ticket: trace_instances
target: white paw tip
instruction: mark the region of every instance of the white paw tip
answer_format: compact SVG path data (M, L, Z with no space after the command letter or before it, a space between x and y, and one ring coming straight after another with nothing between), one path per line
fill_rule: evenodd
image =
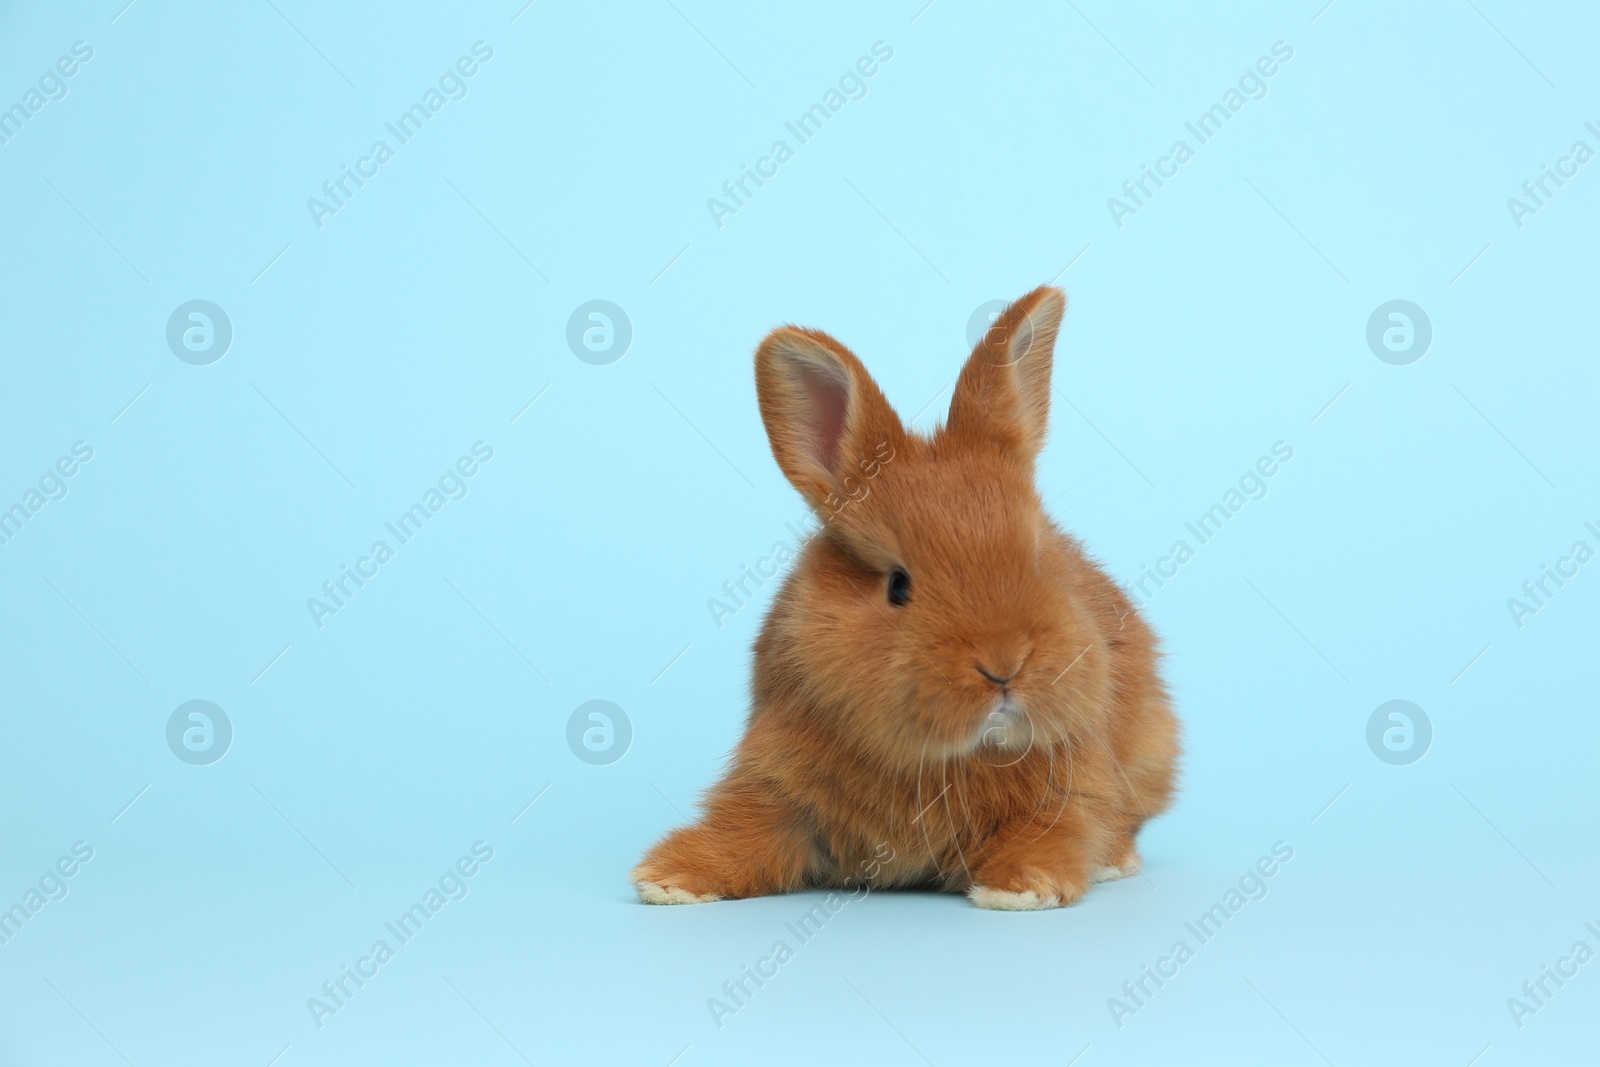
M1096 883L1116 880L1133 876L1139 873L1142 868L1142 862L1136 854L1120 866L1101 865L1094 868L1091 873L1091 881Z
M635 884L641 901L648 904L669 905L706 903L722 899L715 894L695 894L679 887L646 881L641 881Z
M1055 895L1043 895L1030 891L1006 891L975 885L969 889L968 894L970 900L979 907L992 910L1023 911L1042 910L1060 907L1060 898Z

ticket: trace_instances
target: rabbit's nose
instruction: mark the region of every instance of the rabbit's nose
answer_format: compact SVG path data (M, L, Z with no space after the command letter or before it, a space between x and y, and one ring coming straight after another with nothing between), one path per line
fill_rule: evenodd
M982 676L995 685L1003 688L1011 682L1016 676L1019 671L1013 671L1008 677L999 677L980 666L975 668Z

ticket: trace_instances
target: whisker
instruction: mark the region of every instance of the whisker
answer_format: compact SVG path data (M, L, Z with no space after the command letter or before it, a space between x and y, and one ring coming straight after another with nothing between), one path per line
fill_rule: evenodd
M968 805L966 791L958 787L956 791L962 805L964 817L968 826L974 825L971 810ZM957 780L970 779L970 773L968 765L964 761L956 767ZM964 783L958 782L958 786Z
M1076 665L1090 649L1093 645L1086 645L1085 649L1080 652L1077 657L1062 670L1051 683L1052 687L1056 682Z
M967 878L967 884L973 884L973 879L971 871L966 861L960 844L959 833L954 823L953 812L946 797L945 807L952 834L952 842Z
M948 786L932 801L927 805L922 805L922 781L925 756L930 739L925 737L919 758L917 781L917 800L920 810L915 822L922 822L922 831L929 855L934 864L936 877L943 878L943 866L933 846L927 823L922 821L922 815L948 791Z
M1061 802L1051 823L1040 832L1039 837L1043 837L1047 833L1058 823L1066 808L1073 801L1072 782L1074 768L1072 762L1072 751L1070 745L1062 744L1063 758L1067 766L1068 776L1067 784L1061 795ZM1052 745L1052 759L1054 747Z
M1115 753L1104 739L1100 739L1100 743L1106 750L1108 756L1127 786L1130 795L1139 808L1141 813L1147 821L1151 817L1142 802L1141 798L1128 777L1121 763L1117 759Z
M1034 812L1030 816L1030 821L1035 821L1037 816L1041 814L1049 798L1054 794L1055 754L1056 745L1052 744L1046 749L1047 761L1047 780ZM1033 840L1041 840L1044 836L1060 819L1060 810L1050 824L1040 830Z

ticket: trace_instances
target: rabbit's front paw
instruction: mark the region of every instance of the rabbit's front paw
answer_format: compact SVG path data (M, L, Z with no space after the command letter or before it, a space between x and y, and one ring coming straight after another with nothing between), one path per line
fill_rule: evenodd
M1120 858L1096 867L1091 873L1091 882L1105 882L1130 877L1139 873L1142 869L1142 860L1138 853L1129 847Z
M1082 897L1087 887L1062 877L1053 877L1041 871L1021 871L1013 876L1001 878L989 878L971 887L966 894L974 904L985 909L1015 911L1051 909L1070 905Z
M645 904L701 903L723 899L740 899L786 891L800 886L812 845L804 825L791 808L766 794L764 783L743 781L736 776L720 784L709 801L707 816L697 823L674 830L650 849L629 876Z
M642 903L663 905L708 903L722 899L719 895L712 893L697 893L669 883L641 880L635 884Z
M648 857L630 873L641 902L649 904L692 904L712 902L723 898L724 894L704 876L694 874L665 862L653 855Z

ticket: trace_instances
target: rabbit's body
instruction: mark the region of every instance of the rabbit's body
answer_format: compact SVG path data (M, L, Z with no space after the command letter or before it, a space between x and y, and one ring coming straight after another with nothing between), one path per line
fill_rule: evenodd
M827 886L924 886L966 892L981 906L1021 909L1071 904L1095 881L1136 872L1135 833L1170 802L1178 747L1177 727L1158 673L1155 639L1119 587L1044 515L1032 478L1049 398L1051 352L1064 303L1058 291L1042 288L1011 307L975 351L957 386L948 425L930 437L907 433L853 355L825 335L785 328L767 338L756 358L763 413L780 467L827 519L781 587L755 647L753 710L732 765L708 796L704 818L661 841L633 873L643 900L678 903Z

